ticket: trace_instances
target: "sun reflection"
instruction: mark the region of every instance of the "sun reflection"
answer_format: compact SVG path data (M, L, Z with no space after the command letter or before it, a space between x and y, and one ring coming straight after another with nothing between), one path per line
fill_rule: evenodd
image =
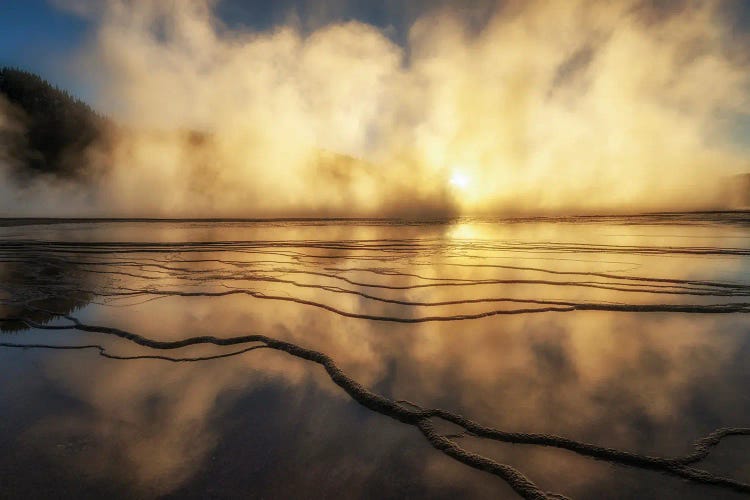
M450 227L452 228L448 231L448 235L451 239L464 240L470 240L481 239L483 232L478 225L470 223L461 223Z

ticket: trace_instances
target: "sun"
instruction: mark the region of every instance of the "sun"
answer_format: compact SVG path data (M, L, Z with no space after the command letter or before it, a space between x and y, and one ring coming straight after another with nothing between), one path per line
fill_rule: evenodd
M470 177L463 172L457 169L453 171L449 181L451 185L452 185L459 189L464 190L468 188L471 182Z

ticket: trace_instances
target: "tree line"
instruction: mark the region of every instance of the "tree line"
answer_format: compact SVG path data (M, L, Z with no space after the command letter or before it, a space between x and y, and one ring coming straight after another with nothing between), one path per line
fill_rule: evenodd
M0 71L0 93L11 106L4 106L14 125L1 130L0 145L5 156L9 156L15 172L19 177L29 177L41 174L47 174L62 177L74 177L82 175L85 163L83 156L88 147L101 138L109 124L107 119L95 111L87 104L64 90L57 87L35 74L15 68L3 67Z

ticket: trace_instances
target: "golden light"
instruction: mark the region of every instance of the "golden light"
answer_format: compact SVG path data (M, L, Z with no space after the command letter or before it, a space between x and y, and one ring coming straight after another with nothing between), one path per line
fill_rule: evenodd
M468 175L463 172L459 170L454 170L449 181L451 185L462 190L465 190L469 187L471 180Z

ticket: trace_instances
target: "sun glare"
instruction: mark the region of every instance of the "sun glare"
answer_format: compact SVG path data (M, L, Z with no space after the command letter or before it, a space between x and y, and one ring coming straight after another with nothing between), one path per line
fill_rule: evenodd
M450 184L460 189L464 190L469 187L470 182L470 178L464 173L458 170L454 170L450 179Z

